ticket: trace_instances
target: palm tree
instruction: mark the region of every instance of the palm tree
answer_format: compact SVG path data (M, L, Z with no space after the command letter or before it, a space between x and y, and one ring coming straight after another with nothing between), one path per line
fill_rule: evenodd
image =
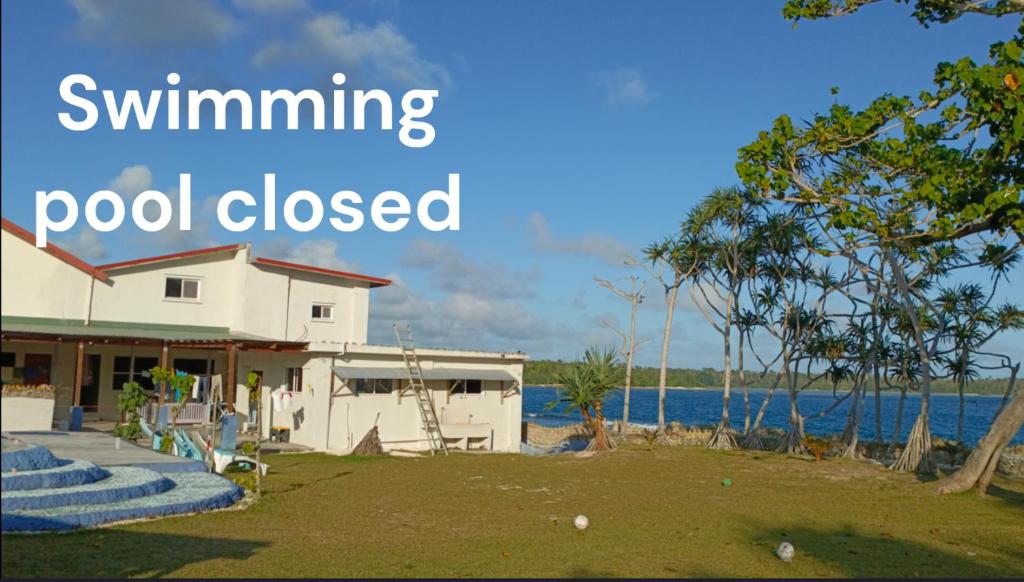
M583 360L570 366L559 375L558 399L548 404L549 408L565 403L567 411L579 410L584 420L584 425L592 431L593 439L588 450L607 450L614 447L606 428L603 406L606 396L619 387L622 380L622 368L614 351L589 348L585 353Z

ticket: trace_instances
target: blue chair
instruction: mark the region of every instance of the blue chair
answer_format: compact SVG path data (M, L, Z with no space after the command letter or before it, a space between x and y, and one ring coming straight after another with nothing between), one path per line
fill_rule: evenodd
M201 462L205 462L205 456L186 435L182 429L175 429L172 434L176 447L177 455L183 457Z

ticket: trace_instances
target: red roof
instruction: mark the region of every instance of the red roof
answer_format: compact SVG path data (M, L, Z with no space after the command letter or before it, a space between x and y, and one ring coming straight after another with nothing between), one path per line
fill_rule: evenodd
M48 244L40 249L48 253L62 261L80 270L101 281L108 281L108 276L99 268L93 266L81 259L51 243L46 243ZM2 229L7 231L35 247L36 241L35 236L30 232L5 218L1 218Z
M308 272L360 281L369 282L371 288L390 285L392 281L387 279L352 273L318 267L287 262L268 258L258 257L253 260L255 264L286 269Z
M232 244L220 246L155 256L124 261L98 266L97 268L105 271L155 263L178 259L239 250L244 248L245 244Z

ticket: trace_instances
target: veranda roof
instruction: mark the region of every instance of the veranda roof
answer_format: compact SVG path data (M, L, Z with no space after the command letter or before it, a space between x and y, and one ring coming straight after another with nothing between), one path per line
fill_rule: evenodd
M137 343L212 344L239 343L271 348L300 348L305 346L305 342L285 342L240 332L235 332L223 327L147 323L131 322L92 321L87 324L84 320L11 316L3 316L0 320L0 335L5 340L29 339L58 341L81 340Z
M514 381L517 379L510 372L500 369L470 369L434 367L422 369L422 373L424 380L475 380ZM332 369L338 377L344 379L408 379L408 373L405 367L370 367L336 366Z

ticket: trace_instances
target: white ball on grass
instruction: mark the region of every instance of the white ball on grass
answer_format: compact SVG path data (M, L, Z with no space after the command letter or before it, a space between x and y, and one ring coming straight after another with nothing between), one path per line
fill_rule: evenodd
M776 551L777 556L785 562L790 562L793 558L795 554L795 550L793 545L788 542L782 542L779 546Z
M574 523L575 527L579 530L585 530L589 525L589 521L586 516L581 514L575 517Z

